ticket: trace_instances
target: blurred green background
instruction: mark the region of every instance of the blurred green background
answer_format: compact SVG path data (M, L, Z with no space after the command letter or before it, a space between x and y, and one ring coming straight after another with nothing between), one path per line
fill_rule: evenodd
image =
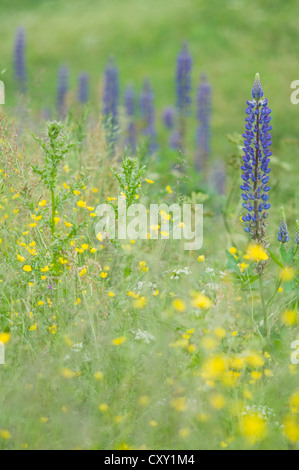
M277 153L283 143L282 139L296 138L299 119L299 107L290 103L290 83L299 77L298 55L299 33L298 23L299 3L295 0L230 0L14 0L1 0L0 66L7 70L3 78L6 84L6 99L8 108L14 101L14 90L12 64L12 54L15 28L23 25L27 30L27 58L33 107L54 106L57 68L65 62L71 69L72 85L75 89L78 72L86 70L91 74L92 103L98 104L100 100L102 73L109 55L114 55L120 70L122 89L130 81L140 90L143 77L150 77L153 83L159 115L163 107L175 103L175 86L174 77L176 56L183 40L188 40L194 60L193 81L195 98L195 86L202 71L207 73L213 87L213 154L218 157L229 151L230 146L225 137L228 133L243 132L244 104L249 95L256 71L260 73L265 93L273 110L273 151ZM297 161L299 154L297 147L292 150L292 158Z

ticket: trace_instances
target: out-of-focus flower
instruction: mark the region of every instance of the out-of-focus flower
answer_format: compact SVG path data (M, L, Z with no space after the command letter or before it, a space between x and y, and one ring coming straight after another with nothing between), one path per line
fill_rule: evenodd
M140 99L140 104L141 114L143 122L143 128L142 130L143 134L149 138L149 152L150 154L154 153L157 149L157 135L155 125L155 119L154 96L153 91L150 83L148 79L146 79L143 84L143 88Z
M28 79L27 76L26 59L25 55L26 49L26 32L24 28L21 27L16 30L15 36L14 53L13 61L14 69L14 77L17 83L19 90L24 94L27 90L27 83Z
M179 133L182 140L184 141L186 128L186 118L190 112L191 100L191 76L193 61L189 51L187 43L183 43L181 50L178 55L177 59L176 76L176 95L177 99L176 103L178 111L179 117Z
M137 131L136 124L134 120L135 116L135 95L133 86L128 86L125 91L124 97L124 101L126 114L128 119L127 134L125 142L130 148L133 153L135 152L136 148L137 135Z
M197 141L196 160L196 169L199 171L206 170L207 164L207 157L209 156L211 144L210 145L211 135L211 131L210 127L211 119L211 86L207 79L206 75L202 75L200 83L198 87L197 100L197 118L199 123L197 132L197 136L196 141Z
M106 119L110 118L113 126L116 126L118 122L118 115L119 93L119 73L113 58L110 58L107 65L105 69L104 79L103 102L103 114Z
M59 68L57 78L57 96L56 100L58 113L60 118L63 119L66 117L67 109L66 97L69 90L69 68L65 65L64 65Z
M77 96L79 103L84 104L86 104L89 100L89 85L90 77L88 73L84 72L79 75L78 82L78 87Z
M174 128L175 122L175 110L173 107L169 106L163 110L162 119L165 126L170 130Z

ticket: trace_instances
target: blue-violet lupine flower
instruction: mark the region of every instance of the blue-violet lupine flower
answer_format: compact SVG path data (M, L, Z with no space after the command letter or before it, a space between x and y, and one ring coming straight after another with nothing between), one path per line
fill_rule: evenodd
M119 93L119 73L113 58L111 58L108 63L105 69L104 78L103 103L103 113L105 118L108 119L110 118L113 126L116 126L118 122L118 115Z
M298 245L299 245L299 220L296 220L296 227L295 240L295 244Z
M243 156L242 175L243 184L241 186L242 191L243 206L247 213L242 219L246 224L245 229L256 243L265 244L266 222L271 205L269 202L269 174L271 170L269 167L271 152L269 148L272 144L270 131L273 129L270 124L271 118L270 114L271 110L268 106L268 100L264 96L259 75L257 73L252 90L252 100L247 102L245 125Z
M59 68L57 78L57 108L60 118L63 119L66 117L67 108L66 99L67 94L69 90L69 68L64 65Z
M215 190L219 195L224 195L225 193L226 181L226 170L225 165L223 161L218 159L213 164L213 170L211 174L211 181L212 185Z
M26 50L26 32L24 28L18 28L16 31L14 49L14 55L13 59L14 69L14 77L18 85L19 90L23 93L25 93L27 89L27 73L25 52Z
M175 130L171 133L170 140L170 148L174 150L177 150L182 151L182 144L181 137L180 133L176 130Z
M289 236L287 224L283 208L281 210L281 216L278 234L278 241L284 244L285 243L289 242L290 238Z
M207 163L207 158L210 153L211 129L211 86L207 79L206 75L202 75L200 83L198 87L197 100L197 117L199 124L197 134L197 142L196 165L197 170L200 171L206 169Z
M79 75L78 82L78 88L77 97L78 101L82 104L86 104L89 100L89 84L90 78L88 73L84 72Z
M162 119L165 126L167 128L171 131L174 127L175 123L175 110L173 107L169 106L163 110Z
M178 110L179 120L179 131L181 135L182 139L184 139L186 127L186 117L190 114L191 98L191 90L192 86L191 77L193 61L188 49L188 44L184 43L180 52L177 58L176 79L176 97L177 95L176 105Z
M136 125L134 121L135 115L135 94L133 86L128 86L125 91L124 96L124 102L126 114L128 119L127 134L125 143L129 146L132 152L134 153L136 149L137 135L137 130Z
M141 114L143 121L143 129L142 131L145 136L149 137L149 152L150 154L154 153L157 149L157 135L155 125L155 118L154 95L149 80L144 80L143 88L140 99L140 106Z

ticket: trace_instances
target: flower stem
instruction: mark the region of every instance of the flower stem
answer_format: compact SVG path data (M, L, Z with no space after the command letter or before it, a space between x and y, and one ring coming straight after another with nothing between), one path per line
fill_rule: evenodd
M263 277L263 273L260 273L259 276L259 283L260 293L262 308L264 319L264 324L265 336L268 337L270 332L269 333L268 320L268 313L267 306L265 301L264 288Z
M51 190L52 202L52 207L51 224L51 228L52 236L54 239L55 233L55 216L56 212L55 197L55 193L53 189Z

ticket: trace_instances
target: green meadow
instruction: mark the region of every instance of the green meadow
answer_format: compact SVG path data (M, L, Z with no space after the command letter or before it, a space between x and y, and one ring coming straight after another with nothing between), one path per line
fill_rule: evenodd
M245 450L299 450L299 335L298 208L299 106L291 103L291 83L299 78L298 52L299 36L298 24L299 4L294 0L225 0L159 0L1 0L0 78L5 84L5 105L0 106L0 339L5 349L5 364L0 365L0 450L76 449L81 450ZM240 186L245 110L257 71L272 112L272 147L269 201L271 205L265 239L260 244L245 234ZM98 205L106 203L115 208L120 197L128 208L136 202L143 204L203 204L203 244L199 250L185 250L185 240L167 239L174 229L171 215L161 211L158 226L148 226L146 240L110 239L96 228ZM126 86L132 84L138 95L147 76L154 90L158 151L149 156L145 136L139 135L139 148L134 154L123 145L126 122L123 97ZM186 142L181 152L169 148L169 132L161 122L164 107L176 105L176 58L183 42L187 40L193 60L191 113L186 119ZM200 76L204 71L212 87L211 150L205 171L199 172L193 167L196 153L196 94ZM120 76L119 136L113 150L102 114L104 70L110 56L114 57ZM21 26L26 30L27 95L18 94L13 71L13 49L16 29ZM56 107L57 69L65 63L70 69L69 114L60 125ZM85 108L76 103L77 77L83 70L90 74L90 102ZM282 206L290 237L287 243L277 241ZM218 191L213 178L220 161L223 166L224 193ZM48 124L42 114L48 108L53 122Z

